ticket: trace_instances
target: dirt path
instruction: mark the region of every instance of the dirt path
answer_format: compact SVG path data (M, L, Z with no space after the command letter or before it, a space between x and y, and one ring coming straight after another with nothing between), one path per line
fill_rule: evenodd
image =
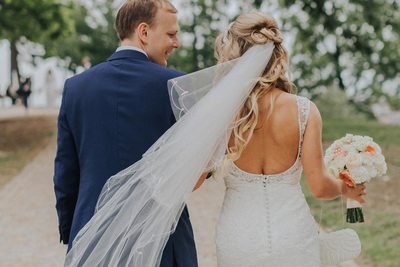
M55 267L62 266L66 250L66 247L58 243L58 234L52 176L53 172L53 163L56 147L54 139L31 163L27 165L19 175L15 177L0 190L0 267ZM196 192L190 200L189 207L194 228L199 256L199 267L217 267L215 255L214 231L223 197L223 183L209 180L203 187Z
M35 116L40 116L47 115L45 116L53 115L57 115L58 113L58 109L56 108L31 108L27 110L24 107L20 106L14 106L5 108L0 107L0 120L3 119L16 118L20 117Z
M14 178L0 190L0 266L5 267L57 267L62 266L64 256L66 251L66 247L58 243L58 227L55 208L55 201L52 178L53 172L53 165L55 146L55 140L50 145L45 148L31 163L27 165L19 175Z
M212 178L203 183L203 185L193 193L188 204L191 220L195 236L198 255L199 267L217 267L216 258L215 235L215 229L224 196L224 184L222 179L214 179Z

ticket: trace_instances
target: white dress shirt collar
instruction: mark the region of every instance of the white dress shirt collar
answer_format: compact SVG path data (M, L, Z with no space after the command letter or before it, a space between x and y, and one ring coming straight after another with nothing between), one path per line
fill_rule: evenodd
M147 58L148 56L147 54L143 49L133 46L126 45L123 45L119 46L116 50L116 52L124 50L132 50L140 52L146 55Z

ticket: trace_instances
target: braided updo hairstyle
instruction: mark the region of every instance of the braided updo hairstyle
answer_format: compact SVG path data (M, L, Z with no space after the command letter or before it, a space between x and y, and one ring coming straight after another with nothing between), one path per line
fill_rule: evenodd
M241 15L233 22L225 33L221 33L217 38L215 42L215 54L219 63L231 60L240 57L251 47L258 44L264 44L271 40L275 46L271 58L262 75L244 103L235 120L233 131L233 143L231 142L228 148L226 158L234 161L238 159L251 138L257 125L259 114L258 100L275 87L285 92L292 93L294 89L292 84L286 75L288 64L288 57L286 49L282 45L282 40L281 33L274 19L259 12L253 12ZM268 116L272 113L274 100L272 98Z

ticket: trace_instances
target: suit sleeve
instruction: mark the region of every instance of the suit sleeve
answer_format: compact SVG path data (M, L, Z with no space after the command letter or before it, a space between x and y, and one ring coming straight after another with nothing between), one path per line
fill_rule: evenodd
M67 94L68 90L67 85L68 80L65 84L62 101L58 121L57 153L56 154L55 163L54 186L56 198L56 208L58 216L59 224L60 240L65 244L69 244L69 239L71 226L79 189L79 182L80 178L79 163L74 140L67 118L66 112L67 102Z

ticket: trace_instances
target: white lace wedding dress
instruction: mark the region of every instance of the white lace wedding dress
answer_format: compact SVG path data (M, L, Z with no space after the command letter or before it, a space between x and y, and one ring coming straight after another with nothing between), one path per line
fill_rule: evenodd
M302 167L300 158L303 136L309 114L310 103L306 98L297 97L300 137L297 159L291 167L282 173L270 175L252 174L239 169L234 163L231 164L229 174L225 179L226 192L218 225L216 238L218 267L313 267L321 266L319 249L318 228L307 204L299 183L301 177Z

